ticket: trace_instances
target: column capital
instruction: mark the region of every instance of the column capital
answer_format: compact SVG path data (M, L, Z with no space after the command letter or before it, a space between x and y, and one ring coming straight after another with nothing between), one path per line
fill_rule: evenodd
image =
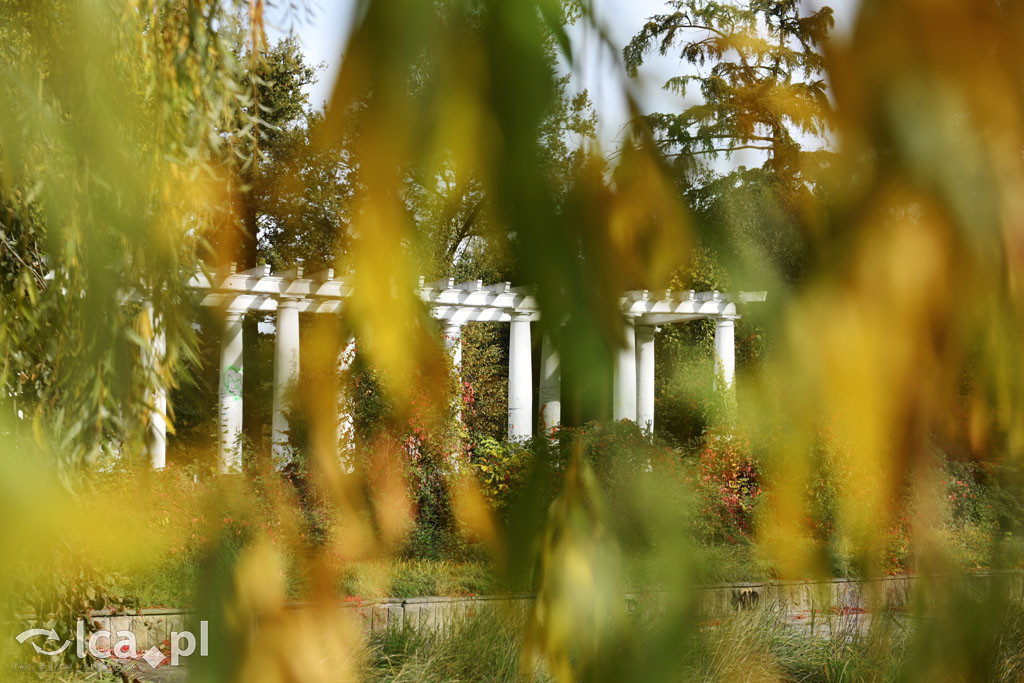
M642 339L646 341L652 339L657 331L657 327L653 325L643 324L635 324L635 333L638 341Z
M277 298L278 308L281 309L294 309L299 307L300 300L298 297L286 296Z
M511 313L512 320L518 322L531 322L531 314L527 312L513 310Z
M242 311L234 310L229 308L225 311L224 315L224 319L226 323L234 323L238 322L242 319L244 312Z

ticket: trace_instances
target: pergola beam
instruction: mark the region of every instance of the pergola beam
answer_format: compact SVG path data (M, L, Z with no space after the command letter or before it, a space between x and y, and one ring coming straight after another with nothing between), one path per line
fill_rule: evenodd
M431 314L435 319L459 323L474 322L511 322L514 316L525 316L532 322L540 321L540 311L526 308L515 308L507 309L484 307L473 307L453 305L431 307Z
M235 272L214 283L203 273L195 275L189 283L192 288L206 292L202 305L241 311L276 312L278 299L286 297L298 300L299 310L304 313L337 313L342 301L352 295L352 287L346 279L334 277L333 268L303 278L301 269L297 268L270 276L266 265L242 272ZM450 279L421 284L417 293L440 319L466 322L483 321L509 322L513 315L529 315L534 322L541 316L538 304L530 288L513 287L507 282L484 286L480 280L458 283ZM737 304L765 301L766 292L741 292L735 295L713 292L639 290L627 293L620 300L623 314L636 319L639 324L657 325L698 319L737 315Z

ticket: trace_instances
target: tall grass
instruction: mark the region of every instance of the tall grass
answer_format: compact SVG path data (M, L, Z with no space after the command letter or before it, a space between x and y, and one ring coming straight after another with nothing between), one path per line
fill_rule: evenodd
M813 614L796 623L772 607L704 623L701 628L680 639L672 681L788 681L833 683L839 681L900 681L919 673L920 638L928 629L919 629L922 618L899 612L882 612L866 615ZM492 610L468 619L453 629L438 632L394 630L373 636L367 680L390 681L551 681L545 670L532 664L525 672L521 665L523 617ZM1024 607L1011 605L992 615L1000 635L986 654L987 664L973 671L975 680L1020 681L1024 675ZM655 614L638 615L643 631L650 628L651 634L664 627ZM936 672L934 680L943 680L942 672Z
M371 663L366 680L423 682L436 681L542 681L551 680L538 669L524 674L520 667L520 657L524 620L522 616L489 610L468 619L449 631L431 632L407 630L392 630L374 636L370 652Z

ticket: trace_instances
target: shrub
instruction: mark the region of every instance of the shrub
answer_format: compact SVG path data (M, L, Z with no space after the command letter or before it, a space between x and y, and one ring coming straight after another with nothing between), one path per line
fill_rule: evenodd
M913 498L907 490L889 527L884 567L888 573L899 573L918 570L914 560L919 544L913 533L915 519L934 517L937 511L940 524L937 537L944 555L957 567L965 569L988 568L992 563L999 526L991 488L985 483L986 475L976 463L948 459L944 453L938 450L935 454L943 473L939 510L933 510L934 500Z
M706 541L735 543L741 540L749 540L752 534L754 518L762 496L762 486L757 464L746 441L740 436L707 431L700 448L696 483L701 505L697 525L700 536Z
M485 498L490 502L494 510L503 515L522 499L527 488L540 507L546 509L561 489L564 474L574 448L579 448L585 461L591 466L603 491L611 502L624 499L622 494L630 479L640 471L648 471L660 462L672 459L671 451L650 441L634 422L624 420L612 422L592 422L582 427L559 426L548 434L523 441L499 441L489 436L479 436L471 448L470 465L478 480Z
M472 452L470 465L479 482L485 498L495 511L502 513L506 510L512 497L526 481L534 458L529 442L500 441L490 436L483 436L477 440Z
M944 499L949 502L944 531L945 540L952 557L959 566L967 568L982 568L990 566L998 527L997 515L989 488L983 483L984 475L976 463L970 462L946 461L944 467Z

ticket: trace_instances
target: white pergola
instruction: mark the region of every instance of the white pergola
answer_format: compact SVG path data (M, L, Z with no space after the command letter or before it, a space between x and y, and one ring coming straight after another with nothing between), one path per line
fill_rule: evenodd
M188 286L202 293L202 305L225 311L221 353L219 391L219 467L222 472L237 471L241 465L239 439L242 429L243 315L249 311L276 312L272 440L274 453L283 453L288 446L287 391L298 379L300 350L299 313L341 314L352 291L347 279L335 276L333 268L306 276L301 267L271 275L269 265L237 273L233 264L227 275L213 280L201 273L193 277ZM731 388L735 376L734 329L738 303L765 301L765 292L747 292L732 296L716 292L642 290L626 292L620 299L627 341L617 354L613 370L613 418L633 420L645 430L654 429L654 334L659 325L708 318L716 320L715 346L717 375ZM540 310L530 289L505 283L485 285L481 280L457 283L450 279L427 283L421 279L417 294L441 323L444 343L451 352L457 373L461 370L461 328L472 322L510 322L508 410L508 438L531 438L534 428L531 323L540 320ZM538 396L538 428L547 431L561 422L560 352L553 341L545 336L541 344ZM158 391L153 402L160 412L150 423L149 453L153 467L162 468L166 462L166 425L162 416L167 397ZM347 368L353 357L354 339L343 346L339 366ZM339 434L351 427L351 415L339 414Z

